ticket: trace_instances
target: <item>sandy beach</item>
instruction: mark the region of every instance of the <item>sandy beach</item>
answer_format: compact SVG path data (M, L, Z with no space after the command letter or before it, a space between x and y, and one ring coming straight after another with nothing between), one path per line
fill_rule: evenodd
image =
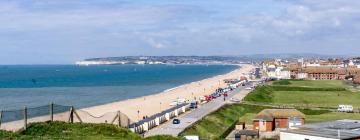
M122 101L110 103L102 105L86 108L80 109L82 110L91 113L92 115L99 116L108 112L113 112L120 111L128 116L132 121L136 121L140 119L144 116L150 116L160 112L171 107L170 103L179 99L193 100L194 98L198 99L203 96L209 94L213 92L219 87L224 87L227 85L222 81L225 79L234 78L238 78L246 73L250 72L254 67L251 65L242 65L237 69L225 74L194 82L180 86L179 87L156 94L151 95Z
M81 118L82 122L91 123L110 123L116 116L118 111L122 112L121 113L121 117L126 120L123 125L127 125L127 115L130 119L130 122L136 122L144 116L150 116L172 107L170 104L178 99L193 100L194 98L199 99L199 97L213 93L217 88L221 87L225 87L228 85L224 81L224 79L228 79L239 78L246 73L250 72L254 67L251 65L241 65L241 67L230 72L222 75L218 75L210 78L186 84L170 89L164 91L160 93L147 96L115 102L86 108L79 109L75 109L77 113ZM24 126L23 120L19 120L17 121L9 122L1 124L0 129L12 131L16 131ZM62 113L54 114L54 120L61 121L69 121L69 112L64 112ZM28 119L28 123L35 122L42 122L47 121L51 118L47 115ZM80 120L75 117L73 122L79 122ZM116 125L116 121L112 123Z

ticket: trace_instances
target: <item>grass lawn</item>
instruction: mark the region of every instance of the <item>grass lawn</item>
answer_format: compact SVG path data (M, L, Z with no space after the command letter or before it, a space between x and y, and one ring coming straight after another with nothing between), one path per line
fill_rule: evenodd
M344 119L351 119L360 120L360 114L356 113L348 113L332 112L328 112L330 113L326 113L319 115L306 115L306 119L305 123L311 123L322 122L335 120Z
M275 91L271 94L273 94L273 103L280 104L286 104L307 105L311 105L323 107L335 107L335 108L340 104L350 104L357 108L360 107L360 93L356 93L349 91Z
M338 80L281 80L279 81L275 81L271 84L276 85L282 85L298 87L306 87L323 88L348 88L350 87L343 82L344 81Z
M76 123L72 124L63 122L49 122L45 123L36 123L29 126L27 130L23 131L21 130L17 132L12 132L0 131L0 139L10 140L15 139L31 140L34 139L59 139L76 140L80 139L93 140L97 140L101 139L112 140L118 139L125 140L144 140L139 135L132 132L127 129L117 127L113 125L107 124L96 124ZM152 137L144 139L145 140L181 140L175 137L165 136L155 136L157 137Z
M262 86L258 87L245 98L246 102L247 101L278 104L289 104L301 106L311 105L315 106L324 107L336 107L340 104L348 104L352 105L356 108L360 108L360 102L358 102L360 98L360 92L354 92L352 87L346 85L343 81L335 80L320 80L316 81L310 80L281 80L279 81L275 81L270 85Z

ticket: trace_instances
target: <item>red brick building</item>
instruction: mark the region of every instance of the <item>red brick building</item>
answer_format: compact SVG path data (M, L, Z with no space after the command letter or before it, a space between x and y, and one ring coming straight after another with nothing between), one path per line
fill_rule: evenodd
M254 130L258 130L264 132L270 132L276 129L277 128L291 128L294 126L303 125L305 120L305 115L301 112L295 109L265 109L258 113L253 120L253 128Z
M290 67L290 69L291 77L295 79L299 78L298 75L300 73L306 73L307 77L303 79L318 80L343 80L348 76L353 76L360 75L360 68L340 68L322 67L308 67L304 68L293 66L294 67Z

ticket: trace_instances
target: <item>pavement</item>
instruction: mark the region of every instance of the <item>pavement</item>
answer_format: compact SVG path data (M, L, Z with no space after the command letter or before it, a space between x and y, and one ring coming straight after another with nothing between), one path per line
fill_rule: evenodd
M248 94L251 90L246 90L245 88L253 84L247 84L247 86L237 88L229 93L228 96L224 102L223 96L217 98L207 103L200 106L196 109L191 111L191 112L185 114L178 117L176 118L180 120L180 124L173 124L171 120L145 133L144 136L147 137L157 135L168 135L177 136L183 131L187 128L191 126L196 122L212 112L216 111L217 110L221 107L230 102L230 98L235 97L240 100ZM240 94L241 96L238 95ZM237 98L240 97L242 98Z

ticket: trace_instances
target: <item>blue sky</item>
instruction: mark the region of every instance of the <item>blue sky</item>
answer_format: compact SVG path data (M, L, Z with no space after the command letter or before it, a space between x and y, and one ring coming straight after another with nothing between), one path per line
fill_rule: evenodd
M360 54L360 1L356 0L122 0L2 0L0 4L0 64L63 64L70 63L87 58L132 55L233 55L267 53L310 53L333 54Z

